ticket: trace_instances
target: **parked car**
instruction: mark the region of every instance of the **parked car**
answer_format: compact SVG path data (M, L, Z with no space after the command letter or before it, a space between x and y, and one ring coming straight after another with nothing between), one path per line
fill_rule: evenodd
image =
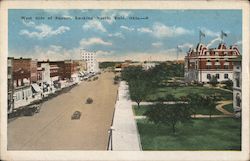
M40 105L31 105L33 106L28 106L28 107L24 109L23 114L25 116L32 116L36 113L39 113L40 109Z
M71 120L80 119L81 115L81 112L79 111L75 111L71 117Z

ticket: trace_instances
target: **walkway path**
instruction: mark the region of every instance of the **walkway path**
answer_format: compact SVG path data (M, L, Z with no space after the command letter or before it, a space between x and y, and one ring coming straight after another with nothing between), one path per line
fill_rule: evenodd
M113 150L118 151L123 151L127 150L132 151L139 151L141 150L140 139L137 128L137 125L133 115L132 106L132 102L129 97L128 92L128 87L124 81L121 81L119 87L118 98L116 104L114 117L113 124L113 130L114 128L112 135L113 135L112 139L113 145Z
M230 112L223 108L223 106L233 103L232 102L231 100L227 100L225 101L221 101L217 102L219 103L216 107L216 109L223 113L223 115L211 115L211 119L212 118L228 117L233 117L234 115L234 114ZM191 116L192 118L210 118L210 116L209 115L197 114L196 113L195 117L194 116L194 115ZM156 103L157 102L141 102L140 105L152 105ZM146 119L146 116L135 116L135 119ZM177 102L162 102L165 104L174 104ZM136 102L131 103L134 105L137 105ZM178 103L180 103L179 101Z
M232 102L231 100L227 100L225 101L221 101L217 102L219 103L216 107L216 109L222 112L223 114L228 115L232 115L234 114L224 109L223 106L233 103Z

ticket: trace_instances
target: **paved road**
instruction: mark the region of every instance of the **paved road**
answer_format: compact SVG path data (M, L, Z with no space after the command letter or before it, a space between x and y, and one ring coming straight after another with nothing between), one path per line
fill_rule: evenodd
M69 92L58 96L49 101L46 102L42 105L40 113L37 114L31 117L21 117L13 121L8 124L8 149L13 150L106 150L108 142L108 129L110 128L115 102L117 91L117 86L113 85L113 81L114 73L104 73L100 75L98 80L89 82L83 82ZM71 114L77 110L81 111L82 113L80 120L71 120ZM85 100L89 97L93 98L94 102L93 104L85 104Z

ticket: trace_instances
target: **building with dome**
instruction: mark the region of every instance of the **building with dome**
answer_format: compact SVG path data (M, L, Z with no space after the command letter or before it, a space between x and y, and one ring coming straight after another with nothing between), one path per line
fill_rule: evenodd
M224 43L220 43L218 47L219 48L207 48L207 46L203 44L199 43L195 49L190 49L185 57L185 81L188 82L196 82L205 83L209 82L212 77L216 77L218 82L229 80L233 80L233 64L232 60L240 56L240 53L237 47L238 46L233 46L227 47Z

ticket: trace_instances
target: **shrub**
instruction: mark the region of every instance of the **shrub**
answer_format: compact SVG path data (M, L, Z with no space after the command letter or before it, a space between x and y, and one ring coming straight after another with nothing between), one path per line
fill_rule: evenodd
M88 104L92 104L93 103L93 99L91 98L87 98L86 103Z

